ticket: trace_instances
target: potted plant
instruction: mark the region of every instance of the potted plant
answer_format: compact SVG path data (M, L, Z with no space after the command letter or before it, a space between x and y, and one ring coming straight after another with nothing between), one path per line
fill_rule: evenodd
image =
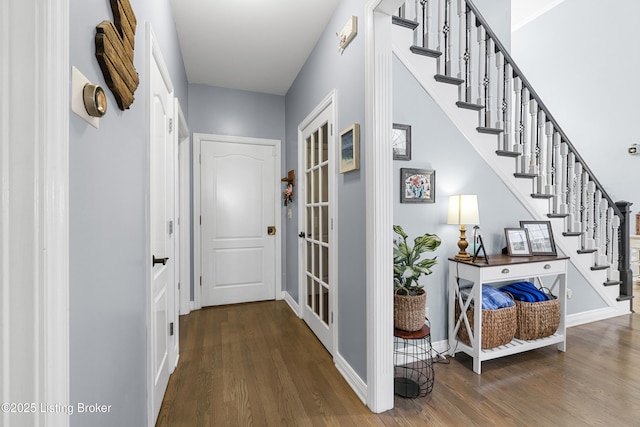
M426 292L418 280L423 275L428 275L432 273L431 269L437 262L437 257L431 258L421 258L423 253L435 251L441 245L441 240L437 235L427 233L414 239L413 248L407 242L408 236L400 225L394 225L393 230L399 237L394 240L394 327L409 332L420 330L424 324L426 301Z

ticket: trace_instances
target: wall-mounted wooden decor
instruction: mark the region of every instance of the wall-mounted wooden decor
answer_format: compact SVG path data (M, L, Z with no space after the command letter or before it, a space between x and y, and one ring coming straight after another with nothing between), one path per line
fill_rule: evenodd
M119 108L124 111L130 107L134 100L134 93L139 84L139 76L133 64L135 39L136 19L130 4L128 0L110 0L111 6L113 12L115 23L107 20L103 21L96 27L97 33L95 39L97 59L107 84L114 95Z

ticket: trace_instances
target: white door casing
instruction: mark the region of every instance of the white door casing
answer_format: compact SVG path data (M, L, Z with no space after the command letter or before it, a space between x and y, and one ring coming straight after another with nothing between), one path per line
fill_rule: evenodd
M300 237L298 250L299 292L299 305L302 317L332 356L337 349L337 249L336 238L337 234L336 207L336 140L335 120L336 114L336 92L332 91L303 121L298 128L299 151L298 162L298 175L299 187L297 199Z
M187 315L191 309L191 188L191 168L190 153L191 145L188 125L176 98L177 110L177 142L178 152L177 157L178 173L176 174L177 206L176 239L179 256L179 268L178 283L180 283L178 305L180 315Z
M174 302L176 285L174 272L175 254L174 228L173 219L175 209L174 168L175 143L172 131L174 120L174 110L173 87L159 48L150 24L147 22L149 87L148 95L149 147L149 231L150 253L148 258L150 275L148 313L148 326L149 402L149 425L154 425L157 418L172 369L171 362L177 359L177 354L173 354L176 348L170 335L170 323L177 329L177 318Z
M281 288L279 281L280 273L280 184L279 180L281 143L277 140L195 134L194 139L194 184L194 190L197 219L194 223L196 227L196 290L197 306L205 306L275 299L280 296L275 292ZM268 235L268 227L275 227L275 235Z

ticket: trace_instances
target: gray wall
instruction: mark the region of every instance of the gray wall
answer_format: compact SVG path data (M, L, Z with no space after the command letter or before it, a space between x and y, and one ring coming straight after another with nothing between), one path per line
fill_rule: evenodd
M480 12L505 48L510 51L511 45L511 0L472 0Z
M188 88L189 98L189 122L190 130L194 133L200 133L248 137L274 139L282 141L282 168L280 172L282 177L286 176L285 151L285 97L283 96L209 86L200 84L189 84ZM281 287L285 289L287 258L282 256L282 268ZM286 218L286 211L283 207L281 211L281 224L285 224ZM196 279L192 277L191 294L193 299L193 287ZM285 235L282 240L284 254ZM286 187L283 183L282 190Z
M619 0L614 7L607 7L595 0L567 0L513 33L512 54L526 76L601 183L614 200L626 200L634 203L632 209L637 212L640 208L640 156L630 156L626 149L633 143L639 143L640 118L640 89L632 77L640 67L640 58L637 47L637 17L640 13L640 3L634 0ZM633 231L636 221L631 221Z
M364 132L365 109L364 100L364 26L363 22L364 0L344 0L338 6L330 22L286 96L286 146L287 169L297 169L298 148L297 129L302 120L335 88L337 92L337 133L354 123L361 124L361 170L337 175L339 209L337 215L339 219L337 248L341 261L338 266L338 278L339 352L362 379L366 381L366 344L365 217L365 152L367 145L367 136ZM299 228L296 201L293 206L293 219L286 220L287 238L286 245L287 271L287 291L296 299L298 295L298 282L297 253ZM335 32L342 29L348 18L353 15L358 16L358 34L341 56L338 52L338 42Z
M183 109L187 113L187 82L168 0L149 2L135 0L131 2L138 21L134 61L141 83L135 94L135 101L129 110L123 112L118 109L113 96L107 88L95 56L95 26L103 20L114 20L107 0L70 0L70 64L75 66L92 81L104 86L108 99L108 113L100 122L100 128L96 130L74 114L70 116L70 402L98 403L112 405L111 413L103 414L74 414L71 418L71 426L142 426L147 424L147 361L146 274L148 267L146 230L148 226L146 215L147 185L146 64L145 22L151 22Z

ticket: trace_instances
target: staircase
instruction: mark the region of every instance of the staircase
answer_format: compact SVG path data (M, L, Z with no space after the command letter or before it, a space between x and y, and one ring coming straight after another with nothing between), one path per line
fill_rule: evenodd
M470 0L407 0L394 18L392 47L395 54L535 219L550 221L557 247L568 256L575 267L607 304L607 308L590 321L631 312L632 277L629 265L629 230L630 202L614 203L601 185L474 5Z

